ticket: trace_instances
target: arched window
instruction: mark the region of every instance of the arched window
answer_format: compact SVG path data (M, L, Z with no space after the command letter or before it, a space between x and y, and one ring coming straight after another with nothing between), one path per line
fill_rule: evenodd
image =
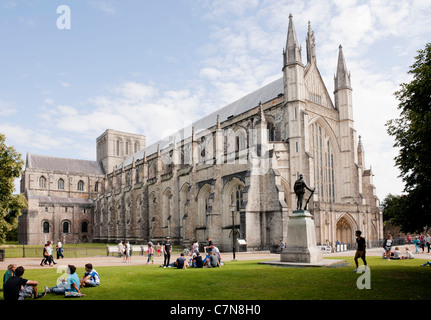
M58 189L60 190L64 190L64 180L60 178L58 181Z
M239 212L243 204L243 191L244 187L242 185L238 185L234 190L231 195L231 204L234 204L235 206L235 211Z
M39 179L39 188L44 189L46 189L46 178L43 176L42 175Z
M44 223L43 221L43 233L49 233L50 231L50 229L49 222L45 221Z
M211 191L211 187L209 184L205 184L200 190L198 194L198 212L196 222L196 226L198 227L202 227L206 226L207 220L207 215L208 213L211 209L210 201Z
M88 231L88 224L85 220L83 223L82 221L81 228L81 232L83 233L87 233Z
M100 191L98 190L99 188L99 184L100 183L96 182L94 187L94 191L96 192Z
M233 178L230 182L227 183L223 190L224 204L223 226L231 228L232 224L232 210L234 215L234 225L238 225L240 222L240 211L243 206L244 202L244 184L241 180L237 178Z
M273 123L269 122L267 123L268 137L268 141L270 142L275 141L275 127Z
M311 128L312 138L312 143L314 163L314 172L315 174L314 179L316 188L317 188L319 197L324 201L335 201L335 185L334 162L334 153L332 149L329 137L325 134L325 130L317 123L313 123Z
M80 191L84 191L84 182L81 180L80 180L77 185L77 190Z
M64 221L62 225L63 234L64 233L69 233L70 231L70 223L68 221Z

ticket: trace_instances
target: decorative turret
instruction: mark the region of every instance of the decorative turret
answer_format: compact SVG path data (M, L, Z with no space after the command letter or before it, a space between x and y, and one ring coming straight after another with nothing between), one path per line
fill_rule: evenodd
M341 44L339 47L339 51L337 69L337 73L335 76L334 94L335 98L335 108L339 110L340 114L340 120L348 120L349 122L353 122L352 95L352 90L350 78L350 74L347 69L346 63L344 57L344 56ZM349 124L353 129L353 123Z
M315 42L314 32L311 28L311 23L309 20L308 25L308 30L306 42L307 50L307 64L311 64L316 61L316 57Z
M285 65L292 63L297 63L302 64L301 52L301 48L298 44L296 33L293 22L293 17L290 13L289 18L289 23L286 43L285 60Z
M339 51L337 69L337 73L335 76L335 93L339 90L344 89L348 89L352 90L351 85L350 77L350 73L348 72L341 44L339 47Z
M304 65L302 64L301 51L300 47L298 44L297 38L293 22L293 18L291 14L289 16L289 23L286 44L286 51L283 50L284 61L283 66L284 81L284 85L285 101L295 101L300 100L305 101L304 90Z

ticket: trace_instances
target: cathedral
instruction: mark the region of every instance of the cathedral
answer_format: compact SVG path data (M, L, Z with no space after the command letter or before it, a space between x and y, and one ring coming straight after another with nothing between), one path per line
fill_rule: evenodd
M144 244L148 241L161 242L168 236L174 244L188 246L196 240L204 244L208 236L221 250L230 251L234 243L238 250L264 250L277 251L280 241L286 241L289 216L296 208L296 196L292 186L301 174L313 193L306 192L307 208L314 220L317 244L351 243L355 241L355 231L359 229L367 240L383 239L382 213L372 180L373 174L365 165L364 147L354 127L351 80L341 45L339 49L333 96L329 94L317 67L314 32L309 25L306 41L306 62L302 56L292 17L290 15L286 43L283 51L282 74L279 79L210 114L160 141L147 146L145 136L107 129L97 140L97 161L88 161L27 154L26 167L21 183L21 190L29 201L29 207L19 219L19 242L25 244L41 244L47 240L61 240L66 243L98 242L109 243L127 240L132 243Z

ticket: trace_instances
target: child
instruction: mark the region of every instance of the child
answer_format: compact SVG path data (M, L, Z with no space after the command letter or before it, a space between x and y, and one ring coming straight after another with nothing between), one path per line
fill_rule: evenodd
M160 258L161 255L161 247L159 243L157 245L157 253Z
M150 262L148 261L152 261L152 264L154 264L154 259L153 257L154 253L154 249L151 242L149 243L148 244L148 248L146 252L148 253L147 265Z

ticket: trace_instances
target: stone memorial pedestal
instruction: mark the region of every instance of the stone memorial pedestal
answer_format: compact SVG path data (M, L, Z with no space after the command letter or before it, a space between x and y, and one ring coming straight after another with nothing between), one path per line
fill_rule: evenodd
M317 246L316 242L315 227L314 221L311 214L306 210L300 210L296 211L293 211L289 218L287 228L287 244L285 249L280 253L280 262L307 263L316 263L323 260L321 251Z
M280 260L262 261L257 263L285 267L319 267L342 266L348 265L345 260L329 259L323 259L321 250L317 246L314 221L311 214L306 210L300 210L298 211L293 211L289 218L287 226L287 246L280 254Z

